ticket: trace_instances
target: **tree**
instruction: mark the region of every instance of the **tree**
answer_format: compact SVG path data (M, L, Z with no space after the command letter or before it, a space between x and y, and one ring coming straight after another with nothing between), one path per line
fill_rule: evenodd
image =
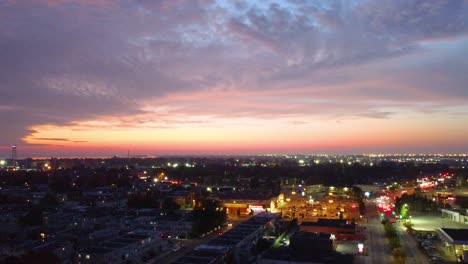
M409 214L408 216L408 206L407 204L403 204L405 205L401 206L400 213L401 217L405 219L408 218Z
M135 193L137 194L132 194L127 197L127 203L129 208L155 208L156 204L156 200L149 194L145 193Z
M457 184L459 187L463 187L468 186L468 179L467 175L468 174L462 173L457 176Z
M41 250L39 251L32 251L20 256L11 256L4 259L2 263L9 264L17 264L38 263L46 263L50 264L61 263L60 259L51 251L49 250Z
M40 206L45 210L54 209L58 207L59 206L59 202L56 194L52 193L47 193L40 201Z
M221 226L226 220L226 211L221 202L217 200L205 199L197 203L197 205L192 212L193 220L192 233L195 235L199 235L206 232L211 230L218 226Z
M167 215L174 215L176 210L180 209L180 206L171 198L167 198L163 201L162 206L161 210L162 209Z
M43 224L43 214L42 210L38 207L32 207L28 212L28 213L22 216L21 216L19 220L20 224L27 226L39 226Z
M355 198L359 199L363 197L363 192L361 188L356 186L353 186L351 192L352 190L352 194Z

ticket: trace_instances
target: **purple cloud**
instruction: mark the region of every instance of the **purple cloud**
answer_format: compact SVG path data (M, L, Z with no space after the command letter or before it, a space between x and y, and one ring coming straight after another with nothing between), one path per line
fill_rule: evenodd
M179 104L175 113L193 113L230 118L244 115L266 117L322 114L327 118L343 119L353 117L390 118L393 113L388 107L405 107L426 111L427 107L413 107L419 102L429 102L441 97L441 108L455 104L464 105L468 97L466 73L468 69L467 59L468 5L466 1L311 1L237 1L233 4L212 0L142 1L109 0L91 1L69 0L37 1L4 1L0 5L0 113L2 136L0 145L19 143L33 125L50 124L64 125L101 116L126 116L148 114L144 107L147 100L157 101L172 94L235 92L258 92L262 95L240 103L243 97L236 97L221 104L215 101L197 102L169 102ZM306 91L299 95L293 93L298 90ZM277 91L287 92L276 97ZM437 47L446 44L451 48Z

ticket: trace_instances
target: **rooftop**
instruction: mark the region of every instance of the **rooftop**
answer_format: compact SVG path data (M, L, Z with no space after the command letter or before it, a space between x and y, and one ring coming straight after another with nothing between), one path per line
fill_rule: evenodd
M272 220L279 216L276 214L262 213L252 217L212 240L211 240L204 244L197 247L176 261L175 264L195 263L193 264L201 263L206 264L211 263L215 263L218 259L223 257L230 249L245 239L254 232Z
M468 245L468 229L462 229L444 228L439 229L441 230L437 230L437 233L445 240L453 244L464 245Z
M243 192L231 192L223 193L219 194L220 199L227 200L267 200L272 198L273 194L270 192L247 191L241 191Z
M351 228L355 228L355 224L345 220L331 219L325 219L319 218L317 222L303 222L302 221L301 226L311 226L330 227L338 227Z
M265 252L261 259L278 260L286 261L298 263L353 263L353 255L345 255L332 251L325 252L321 251L311 250L299 252L295 251L293 252L291 248L287 247L281 247L277 248L272 248Z
M86 249L85 249L80 252L82 254L96 255L101 254L106 254L110 252L114 251L114 249L101 247L90 247Z

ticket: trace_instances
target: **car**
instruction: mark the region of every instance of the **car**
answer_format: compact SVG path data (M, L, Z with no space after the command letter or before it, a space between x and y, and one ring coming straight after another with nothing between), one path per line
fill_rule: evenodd
M181 250L183 246L174 246L172 249L173 252L176 252L180 250L180 248Z
M428 246L431 245L431 247L434 243L432 241L428 240L425 240L421 242L421 244L424 248L424 246Z
M171 238L171 235L168 233L161 233L160 236L161 238L166 239Z

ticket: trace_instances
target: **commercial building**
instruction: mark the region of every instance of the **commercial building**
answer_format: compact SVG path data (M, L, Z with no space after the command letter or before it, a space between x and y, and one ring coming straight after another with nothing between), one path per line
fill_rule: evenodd
M333 244L329 234L298 232L291 237L289 247L281 246L283 247L272 248L265 252L259 259L258 263L263 264L287 264L324 263L353 263L353 256L334 252Z
M239 264L242 263L248 263L252 246L267 233L269 229L275 226L274 222L278 220L279 216L278 214L260 213L241 223L225 233L206 243L197 247L175 262L175 264L202 263L222 263L226 262Z
M439 236L444 242L447 255L454 255L459 262L468 263L468 229L458 229L446 228L442 228L436 230Z
M240 192L235 192L223 193L219 194L219 198L223 203L226 208L227 214L231 216L240 215L246 215L250 213L268 212L272 212L276 208L278 203L279 197L274 195L270 192L265 192L244 191Z
M349 221L333 219L320 219L316 222L302 222L298 230L304 232L317 233L332 234L335 236L356 236L356 224Z
M458 209L460 210L452 209L441 209L442 216L443 218L447 218L453 221L461 223L466 224L468 225L468 209Z

